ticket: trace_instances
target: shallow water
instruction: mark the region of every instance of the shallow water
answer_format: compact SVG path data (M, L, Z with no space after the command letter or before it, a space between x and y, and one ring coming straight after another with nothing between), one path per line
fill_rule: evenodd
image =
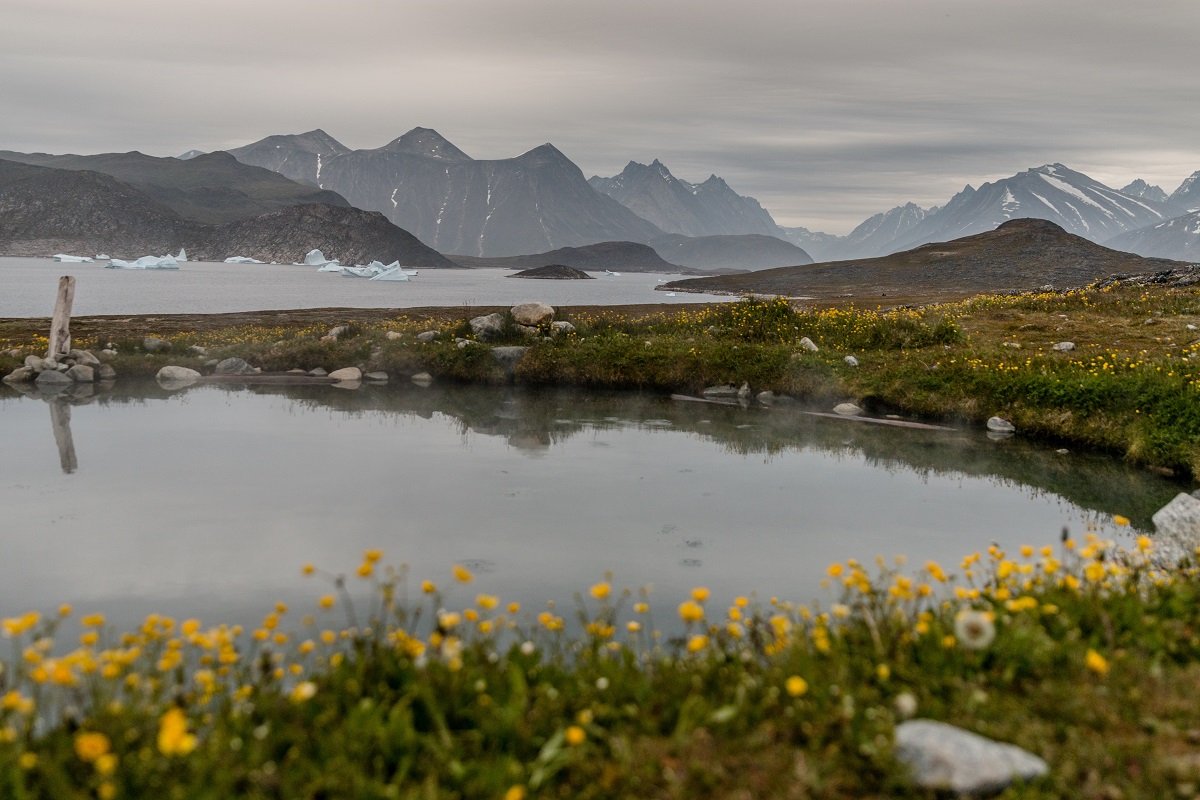
M949 565L994 541L1006 548L1056 542L1062 525L1079 534L1090 523L1114 538L1131 535L1108 522L1113 512L1130 516L1138 527L1179 489L1175 484L1102 457L1063 455L1013 439L996 442L979 433L907 430L805 416L799 409L762 410L682 403L659 397L467 388L423 390L407 385L342 390L331 386L242 388L198 386L172 394L152 384L122 384L105 395L73 401L38 399L0 388L0 489L0 617L68 602L130 625L150 611L222 621L252 621L278 599L308 610L328 585L298 576L304 561L337 572L352 572L363 549L381 547L390 562L411 564L413 577L448 584L452 564L467 563L479 576L473 586L456 588L449 603L468 605L479 590L536 605L553 598L570 609L573 595L611 572L618 587L653 585L665 618L691 586L708 585L717 603L751 592L805 601L821 597L824 568L833 560L905 554L915 566L933 558Z
M409 282L381 282L317 272L315 268L286 265L242 265L185 261L178 271L105 269L103 263L65 264L46 259L0 258L0 317L48 317L52 314L58 280L63 274L76 276L74 315L219 313L245 311L334 307L363 308L506 305L538 300L557 306L648 304L728 301L728 297L683 293L673 296L653 289L660 281L677 280L681 276L650 273L624 273L617 275L594 273L596 280L539 280L508 278L512 271L497 269L452 270L423 269Z

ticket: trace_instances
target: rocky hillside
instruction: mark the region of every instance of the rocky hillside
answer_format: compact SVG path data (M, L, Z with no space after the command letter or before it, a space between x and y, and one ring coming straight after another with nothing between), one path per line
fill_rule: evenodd
M307 251L316 247L344 263L399 260L404 264L427 267L452 267L456 266L378 214L342 206L314 205L291 206L254 218L215 226L182 218L174 211L123 182L98 172L55 169L0 160L0 255L45 256L58 252L90 255L102 251L119 258L174 252L185 246L193 260L222 260L232 254L285 263L301 260Z
M276 136L230 151L240 161L278 171L290 179L336 191L357 207L378 212L442 253L480 257L509 256L606 241L645 241L663 232L612 199L592 189L577 166L549 143L514 158L495 160L475 160L434 131L419 127L380 148L352 151L320 130L294 136Z
M1085 285L1093 280L1120 273L1140 273L1180 267L1179 262L1145 258L1129 253L1112 250L1067 232L1049 221L1021 218L1002 224L995 230L942 243L927 244L905 252L872 259L823 263L736 275L676 281L659 288L709 292L778 294L787 296L892 295L922 291L1002 292L1034 288L1049 284L1060 287Z
M539 254L492 258L480 258L461 256L451 256L454 261L463 267L484 267L522 269L558 264L585 270L598 271L605 270L635 272L678 272L687 271L678 265L666 262L648 245L631 242L604 242L596 244L578 247L563 248Z
M106 174L130 186L186 219L215 224L254 217L292 205L313 204L348 206L348 202L337 193L298 183L270 170L241 163L227 153L219 152L197 155L187 159L151 157L138 152L101 154L88 156L28 154L0 151L0 159L65 170L87 170Z
M649 244L665 260L671 263L699 270L755 270L812 263L813 259L802 249L782 239L772 236L757 234L692 237L680 235L667 235L651 240Z

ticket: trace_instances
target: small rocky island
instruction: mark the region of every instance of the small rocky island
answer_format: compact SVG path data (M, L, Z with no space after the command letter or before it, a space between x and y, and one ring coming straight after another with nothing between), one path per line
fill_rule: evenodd
M528 269L506 276L507 277L556 280L596 279L581 269L560 264L550 264Z

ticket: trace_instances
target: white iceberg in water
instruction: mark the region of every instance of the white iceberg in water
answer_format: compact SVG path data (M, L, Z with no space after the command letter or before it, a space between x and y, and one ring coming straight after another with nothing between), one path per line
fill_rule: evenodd
M178 254L175 258L177 262L184 262L188 261L185 247L181 249Z
M110 260L106 267L113 269L146 270L176 270L180 268L175 257L170 255L160 257L150 256L142 257L132 262L116 259Z
M369 267L355 267L341 267L340 271L344 277L349 277L370 278L379 273Z
M55 262L68 263L93 263L94 259L90 257L84 257L62 254L57 254L52 257Z
M336 259L331 260L326 258L320 249L315 249L308 252L303 262L293 262L293 265L300 266L312 266L323 267L329 265L338 263Z
M341 272L343 268L337 260L334 260L318 268L317 272Z
M235 256L224 259L224 263L235 264L263 264L266 262L247 257Z
M111 258L108 254L104 253L98 253L95 257L96 260L107 260Z
M409 281L415 272L408 272L401 269L397 266L380 273L368 279L372 281Z
M372 280L407 281L417 274L416 270L403 270L397 260L386 265L375 259L368 265L358 265L354 267L345 267L341 269L343 276L366 278Z

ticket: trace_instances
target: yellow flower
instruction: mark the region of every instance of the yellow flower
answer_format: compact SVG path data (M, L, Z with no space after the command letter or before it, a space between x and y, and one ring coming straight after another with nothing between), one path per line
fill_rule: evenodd
M785 682L785 688L788 694L792 697L799 697L807 693L809 686L806 680L800 676L796 675L791 675Z
M118 765L118 759L116 755L111 753L106 753L96 758L94 764L95 768L98 774L103 775L112 775Z
M318 602L321 608L326 609L332 608L335 604L336 600L335 596L330 593L319 598Z
M461 565L456 564L453 568L453 575L456 580L463 583L468 583L472 581L474 576L469 570Z
M105 618L103 614L96 613L85 616L81 619L81 624L87 627L99 627L105 625Z
M840 576L843 572L843 568L842 564L838 563L834 563L829 566L827 570L827 574L831 577L836 577Z
M565 739L568 744L575 746L582 744L586 738L586 732L581 726L573 725L566 729L565 735Z
M294 688L290 695L291 702L300 703L311 699L317 693L317 687L315 683L311 681L303 681Z
M28 771L36 767L38 760L37 754L29 752L23 752L18 759L18 763L21 769Z
M157 739L157 746L161 753L168 756L185 756L194 750L197 744L196 736L188 732L186 716L182 710L176 707L165 712L160 719L160 727Z
M876 675L880 681L887 681L890 677L890 667L886 664L879 664L876 669Z
M1101 676L1105 675L1109 672L1110 668L1108 661L1100 654L1093 649L1089 649L1086 654L1085 659L1085 664L1087 669Z
M315 567L312 563L307 563L302 566L302 574L306 576L311 576L315 571Z
M437 591L436 585L432 582L428 580L422 581L421 587L422 591L426 594L431 594Z
M504 800L525 800L526 796L526 791L524 787L519 785L514 785L505 792Z
M692 600L688 600L679 605L678 612L682 620L689 623L700 621L704 618L704 611L702 607Z
M705 587L695 587L691 592L692 599L698 603L702 603L706 601L710 595L709 589Z
M75 735L74 748L77 756L82 760L90 763L95 761L110 751L112 744L106 735L96 732L81 732Z
M644 602L639 602L634 605L634 611L640 614L647 613L649 609L649 605Z
M691 637L687 643L687 650L691 653L696 653L704 649L707 645L709 640L707 636L702 634L698 634Z
M605 582L601 582L592 586L589 591L592 597L598 600L604 600L610 595L611 587L609 583Z
M69 616L72 612L72 606L69 604L64 604L59 606L59 615L64 617Z
M627 630L632 633L636 633L640 631L642 626L639 622L635 621L631 621L627 623Z
M1151 548L1152 543L1149 537L1142 535L1137 538L1137 546L1138 550L1144 553Z
M485 610L490 610L495 608L499 603L499 599L495 596L483 594L479 594L476 599L478 605Z
M1128 518L1121 515L1114 515L1113 518L1114 523L1119 526L1127 526L1130 524L1130 520Z
M374 566L372 562L368 561L363 561L356 570L356 574L360 577L365 578L372 576L374 570Z
M113 800L116 796L116 787L110 782L102 782L97 790L97 795L100 800Z
M368 563L374 564L381 560L383 556L383 551L376 549L371 549L364 552L364 560Z

